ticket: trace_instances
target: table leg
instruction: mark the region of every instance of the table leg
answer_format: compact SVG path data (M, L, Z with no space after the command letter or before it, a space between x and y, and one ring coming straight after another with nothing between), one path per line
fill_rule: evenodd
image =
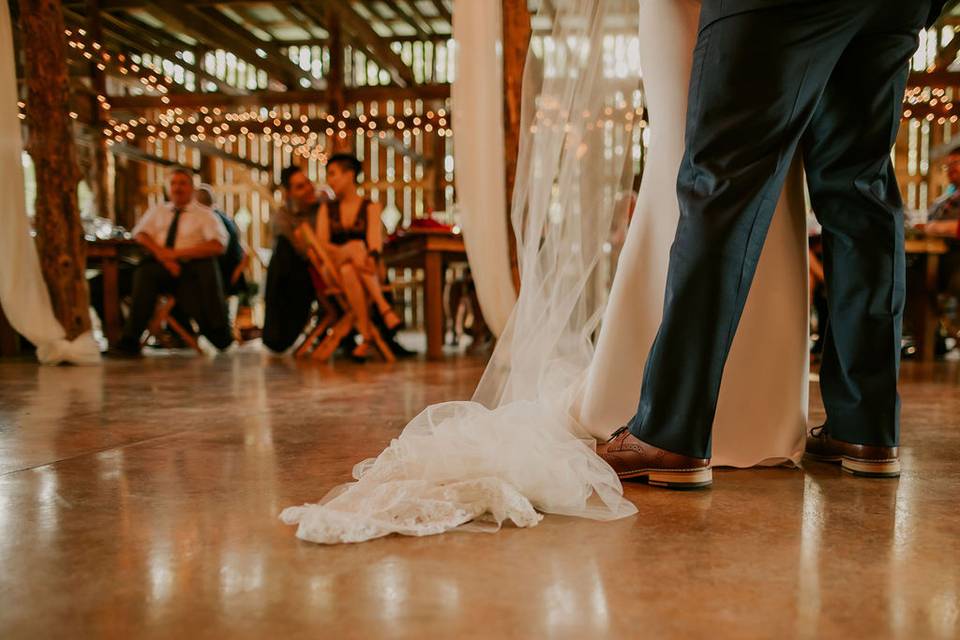
M921 301L923 308L923 326L922 330L923 336L922 350L920 352L921 360L927 362L935 361L935 351L939 326L937 299L939 268L939 255L931 253L926 256L926 267L923 297Z
M427 347L428 360L441 360L443 355L443 272L442 257L440 253L428 251L425 256L425 276L424 280L425 298L424 302L426 319Z
M104 321L104 331L110 345L115 345L121 338L121 320L119 290L119 259L115 256L103 258L102 264L103 286L103 307L105 316Z

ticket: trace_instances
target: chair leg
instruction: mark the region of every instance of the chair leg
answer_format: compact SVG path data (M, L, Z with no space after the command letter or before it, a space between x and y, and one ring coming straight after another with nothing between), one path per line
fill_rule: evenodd
M159 300L156 309L148 325L146 334L141 339L140 344L141 348L145 345L150 336L157 336L162 332L164 322L170 322L169 316L175 304L175 300L168 297Z
M372 340L386 362L391 364L396 362L396 357L392 352L392 351L383 339L381 333L375 327L371 327L371 334Z
M330 327L333 322L333 317L329 314L324 314L317 322L313 329L308 333L305 339L295 353L295 357L304 357L308 355L317 347L317 343Z
M354 323L352 314L348 314L341 317L335 324L330 332L313 353L312 358L316 360L326 360L330 358L336 350L340 343L351 331Z
M199 354L204 355L203 351L200 347L196 338L189 332L177 321L171 317L167 317L167 323L184 341L184 342Z

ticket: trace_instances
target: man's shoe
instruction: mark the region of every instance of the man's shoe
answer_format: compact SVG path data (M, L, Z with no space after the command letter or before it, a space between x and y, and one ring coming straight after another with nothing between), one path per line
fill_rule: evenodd
M843 470L856 476L871 477L900 477L901 469L898 447L886 447L856 444L838 440L830 437L823 425L810 430L806 444L806 457L823 462L840 463Z
M107 358L124 359L137 359L143 357L139 345L134 345L126 344L122 341L117 344L109 348L104 354Z
M650 485L675 489L692 489L706 487L712 485L712 472L709 459L694 458L669 452L641 441L630 433L627 427L623 427L613 434L608 442L598 445L597 452L617 473L620 479L644 478Z

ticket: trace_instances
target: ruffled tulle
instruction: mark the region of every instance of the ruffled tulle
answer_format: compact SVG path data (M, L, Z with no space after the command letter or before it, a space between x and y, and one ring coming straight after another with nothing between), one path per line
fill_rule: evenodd
M519 527L533 527L541 521L543 512L608 520L632 515L637 509L622 496L622 486L611 468L596 455L593 437L579 435L569 416L534 402L513 402L492 411L477 402L450 402L429 407L414 419L379 457L362 462L354 468L355 482L335 488L320 503L288 508L280 516L286 524L298 524L297 536L304 540L329 544L369 540L394 533L413 536L434 535L480 521L493 523L491 530L508 521Z

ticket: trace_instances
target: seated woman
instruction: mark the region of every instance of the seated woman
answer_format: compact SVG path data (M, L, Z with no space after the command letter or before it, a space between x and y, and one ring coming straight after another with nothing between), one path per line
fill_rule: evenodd
M357 181L362 168L358 159L350 154L334 154L327 162L327 183L335 195L335 200L320 205L317 217L317 236L336 264L345 289L344 293L357 320L357 329L364 341L352 352L354 357L362 359L369 355L371 331L369 307L371 300L381 315L386 327L391 330L400 325L401 321L385 298L381 285L378 260L382 249L381 206L359 195L357 191Z

